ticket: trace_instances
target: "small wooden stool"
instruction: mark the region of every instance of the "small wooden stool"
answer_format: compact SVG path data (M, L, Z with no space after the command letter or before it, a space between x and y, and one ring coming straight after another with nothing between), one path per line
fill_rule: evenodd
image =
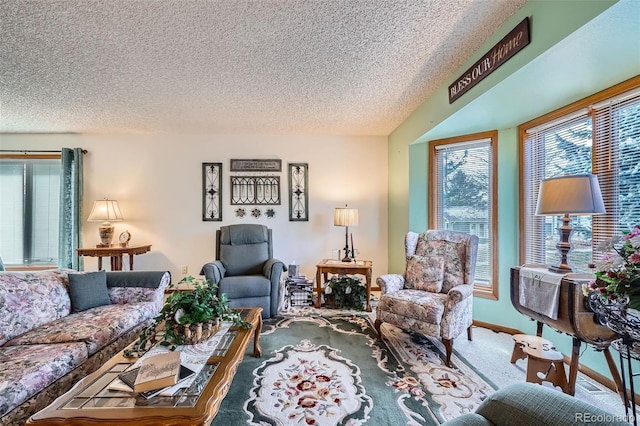
M548 350L550 349L554 349L552 342L548 340L541 337L528 335L524 334L516 334L512 336L514 340L514 347L510 363L514 364L518 360L527 358L527 354L523 350L524 347L527 347L535 349L540 348Z
M560 352L553 349L533 349L529 346L522 349L528 355L527 372L526 382L537 383L541 384L544 380L556 386L560 387L564 393L568 393L568 384L563 361L564 357Z

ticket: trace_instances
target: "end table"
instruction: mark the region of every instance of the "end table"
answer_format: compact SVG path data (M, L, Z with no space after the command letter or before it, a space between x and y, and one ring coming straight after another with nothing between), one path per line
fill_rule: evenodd
M98 257L98 270L102 270L102 257L111 257L111 271L118 271L122 270L122 262L124 254L128 254L130 270L133 270L134 255L143 254L150 251L152 245L140 245L136 246L130 246L124 247L118 246L87 248L77 248L78 255L83 256Z
M372 285L371 281L372 273L372 261L368 260L358 260L350 262L343 262L336 260L324 259L316 265L317 270L316 275L316 284L315 289L317 296L315 307L319 309L321 305L322 287L322 277L326 282L328 279L328 274L349 275L361 275L365 276L366 282L366 311L371 312L370 298Z

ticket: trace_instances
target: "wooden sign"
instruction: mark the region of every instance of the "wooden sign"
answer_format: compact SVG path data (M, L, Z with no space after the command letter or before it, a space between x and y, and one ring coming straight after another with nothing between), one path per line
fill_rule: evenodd
M455 82L449 86L449 103L452 103L512 57L518 52L530 43L530 37L529 18L527 17L508 34L461 76Z

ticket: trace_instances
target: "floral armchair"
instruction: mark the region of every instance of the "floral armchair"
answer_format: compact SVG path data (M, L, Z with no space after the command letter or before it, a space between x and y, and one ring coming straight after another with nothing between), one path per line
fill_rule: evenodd
M451 231L429 230L423 233L408 232L405 238L406 267L404 275L394 274L381 275L377 280L382 292L376 311L376 319L375 326L379 339L382 339L381 324L385 322L403 329L442 339L446 352L446 365L451 366L451 356L454 339L467 329L468 340L471 340L473 293L478 244L478 236Z

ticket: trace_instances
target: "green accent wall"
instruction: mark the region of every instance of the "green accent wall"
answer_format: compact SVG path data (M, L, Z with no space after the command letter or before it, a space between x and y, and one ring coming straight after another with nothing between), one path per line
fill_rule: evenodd
M474 298L474 319L534 333L536 324L514 310L509 298L509 272L511 267L519 264L518 185L518 125L640 74L640 2L631 0L613 1L530 1L502 27L389 136L389 273L402 273L404 269L403 239L407 230L420 231L427 228L428 142L432 140L498 129L498 236L499 300ZM523 19L530 16L531 43L451 105L448 101L447 91L449 85ZM581 356L581 363L607 376L608 370L603 355L589 349ZM544 334L565 354L571 354L571 338L547 329Z

